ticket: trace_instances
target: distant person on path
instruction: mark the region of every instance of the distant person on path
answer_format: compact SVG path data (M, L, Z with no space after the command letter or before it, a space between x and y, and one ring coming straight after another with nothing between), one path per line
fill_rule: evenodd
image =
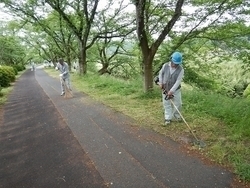
M35 63L33 61L31 64L31 71L35 71Z
M65 89L64 87L65 85L63 84L67 84L66 85L70 91L71 89L70 82L70 78L69 67L67 63L61 58L60 60L59 58L59 64L58 62L55 68L55 69L60 71L62 73L58 76L60 76L61 88L61 95L62 97L65 93Z
M158 84L161 90L162 89L163 91L162 96L163 100L164 114L165 122L164 120L164 125L167 125L171 123L171 121L180 121L181 119L180 115L172 105L169 99L173 100L173 102L180 112L180 110L182 105L181 92L181 82L183 78L184 74L184 70L181 65L182 63L182 54L179 52L174 52L171 56L170 62L165 63L162 67L159 73L159 80Z

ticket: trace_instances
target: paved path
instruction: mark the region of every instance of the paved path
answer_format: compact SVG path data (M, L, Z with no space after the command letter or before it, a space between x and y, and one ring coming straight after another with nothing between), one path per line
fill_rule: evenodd
M222 168L205 164L198 158L190 155L180 148L182 146L168 138L148 130L136 127L134 121L120 113L109 108L85 95L74 90L75 97L71 99L65 99L60 96L60 87L59 80L49 77L41 68L34 72L26 71L16 83L13 91L4 107L4 113L0 133L0 187L7 188L23 187L27 188L32 187L60 187L91 187L140 188L157 188L161 187L176 188L232 188L233 174Z
M16 82L14 90L10 96L7 103L4 108L4 112L3 123L0 128L0 187L5 188L35 188L39 187L46 188L54 188L58 187L62 188L91 187L105 187L103 178L99 174L94 165L73 134L49 98L44 92L36 80L33 72L28 71Z

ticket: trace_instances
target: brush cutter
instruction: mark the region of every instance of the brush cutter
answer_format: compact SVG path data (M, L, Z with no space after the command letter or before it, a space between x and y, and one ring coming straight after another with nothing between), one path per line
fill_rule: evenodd
M173 105L175 109L178 113L182 119L183 121L187 126L190 132L193 136L195 139L194 144L199 146L199 148L204 148L206 145L204 142L198 139L194 132L196 131L192 130L188 123L187 123L185 119L180 112L177 107L174 103L172 99L174 96L172 95L173 96L168 96L165 90L164 93L165 94L166 94L165 100L170 100L171 104Z

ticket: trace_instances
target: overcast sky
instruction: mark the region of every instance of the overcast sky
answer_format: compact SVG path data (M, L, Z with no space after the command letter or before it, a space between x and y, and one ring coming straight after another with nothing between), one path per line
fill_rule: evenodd
M11 20L12 16L9 15L5 9L4 11L3 5L4 4L0 3L0 21L7 21Z
M4 7L3 3L0 3L0 21L11 21L9 20L14 19L13 16L12 16L9 14L7 12L3 7ZM103 0L99 2L98 7L100 9L104 8L107 2L105 1L107 0ZM135 11L135 7L134 5L130 5L125 9L129 11L127 12L134 11ZM118 8L118 4L116 3L115 2L112 6L112 8ZM123 1L124 5L129 4L129 0L125 0Z

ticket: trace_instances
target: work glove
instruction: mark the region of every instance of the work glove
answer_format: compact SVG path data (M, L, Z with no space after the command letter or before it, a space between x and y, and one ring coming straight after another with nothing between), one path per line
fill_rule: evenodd
M58 70L58 67L55 67L55 70Z
M64 74L59 74L60 77L64 76L62 75Z
M174 98L174 95L166 95L165 100L168 100Z
M163 94L167 95L165 96L165 100L168 100L174 98L174 94L173 96L172 92L168 92L165 90L163 90Z

